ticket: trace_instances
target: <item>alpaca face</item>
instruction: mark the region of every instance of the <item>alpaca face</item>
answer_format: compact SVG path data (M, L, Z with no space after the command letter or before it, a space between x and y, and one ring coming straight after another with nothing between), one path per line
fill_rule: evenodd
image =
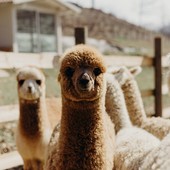
M72 50L65 54L62 61L60 70L59 79L61 85L62 95L64 95L64 97L74 101L93 100L94 100L100 97L103 92L104 80L104 74L105 70L106 70L102 60L101 55L84 45L80 45L78 46L77 46Z
M18 89L18 95L20 98L21 99L30 101L32 100L36 100L40 98L43 94L45 90L45 78L42 72L38 69L34 67L24 67L19 70L17 75Z
M116 70L111 71L112 75L113 73L114 75L120 84L121 86L125 84L127 83L125 82L127 82L134 79L136 75L138 75L142 70L142 69L139 65L138 67L134 67L130 69L126 68L128 67L122 67L114 69Z

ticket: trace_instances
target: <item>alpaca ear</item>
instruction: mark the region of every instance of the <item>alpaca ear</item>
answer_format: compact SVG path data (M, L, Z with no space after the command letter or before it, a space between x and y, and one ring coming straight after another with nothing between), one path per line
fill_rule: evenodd
M143 69L139 66L137 66L129 69L130 73L134 76L138 75L142 70Z
M125 69L125 67L123 66L116 66L108 68L107 72L112 73L110 74L115 74L122 73Z

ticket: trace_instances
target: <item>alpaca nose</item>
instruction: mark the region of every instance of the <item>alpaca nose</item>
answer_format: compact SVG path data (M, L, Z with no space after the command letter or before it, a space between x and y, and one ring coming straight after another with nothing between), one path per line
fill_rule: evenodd
M88 88L88 85L90 81L90 77L87 73L83 73L80 78L79 81L79 85L80 83L81 88L85 89Z
M33 93L34 91L34 86L32 82L28 82L27 87L29 93Z
M28 92L31 93L32 91L32 86L28 86Z

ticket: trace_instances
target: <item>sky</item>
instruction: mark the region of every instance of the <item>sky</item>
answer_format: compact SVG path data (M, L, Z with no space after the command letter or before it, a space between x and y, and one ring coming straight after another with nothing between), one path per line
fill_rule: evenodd
M83 6L84 7L92 7L93 1L94 3L94 7L98 9L100 9L108 13L111 13L120 18L128 21L137 25L145 27L151 29L158 30L163 26L170 24L170 0L65 0L63 1L69 2L73 2Z

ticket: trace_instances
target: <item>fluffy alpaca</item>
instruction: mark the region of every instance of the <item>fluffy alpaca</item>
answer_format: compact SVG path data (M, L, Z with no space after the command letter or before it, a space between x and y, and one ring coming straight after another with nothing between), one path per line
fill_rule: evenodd
M43 169L43 167L47 146L50 139L51 133L54 126L59 121L60 117L60 113L61 111L54 107L54 103L58 102L59 108L62 100L58 99L47 100L47 107L46 109L45 90L45 77L43 73L39 69L34 67L28 66L29 67L24 67L18 70L17 76L18 88L18 96L19 100L20 114L17 126L16 135L16 144L19 152L23 159L24 163L24 170L39 170ZM48 109L50 117L51 123L49 120L47 113L47 109Z
M153 151L149 153L144 160L142 166L141 164L140 170L152 170L150 169L157 170L169 170L170 168L170 134L168 134L161 142L159 146L156 148L152 150Z
M169 170L170 168L170 134L168 134L161 142L161 144L151 152L148 154L143 163L141 167L140 166L140 170L146 170L150 169L159 170ZM168 80L170 84L170 79ZM164 126L163 123L162 125Z
M107 74L107 81L108 85L107 90L108 90L106 100L106 108L107 112L111 117L111 118L115 125L117 134L116 137L115 156L114 160L115 164L115 169L122 170L137 170L140 166L141 165L144 158L148 153L159 145L160 141L155 137L151 134L142 129L132 126L128 114L125 101L124 98L123 93L119 84L114 78L114 76L112 75Z
M141 94L136 81L134 77L134 75L136 75L141 71L141 67L136 67L129 69L125 67L121 67L121 68L115 71L113 71L113 75L114 74L121 85L124 95L126 103L130 118L133 124L144 129L160 139L163 139L170 131L170 120L164 118L158 117L147 117L145 112L144 107L142 100Z
M131 122L127 113L127 109L125 105L123 94L121 91L120 86L114 76L110 74L106 73L107 86L105 102L106 111L111 118L111 119L115 126L115 128L116 134L121 128L126 127L130 127L132 126Z
M106 68L105 68L102 56L94 49L88 46L84 45L77 45L66 52L62 57L60 71L58 80L59 80L61 86L62 102L62 112L60 132L58 141L53 140L53 144L50 144L50 147L45 168L47 170L54 170L77 169L91 169L96 170L101 169L110 170L113 168L114 156L114 145L115 141L114 134L114 127L109 117L105 112L105 92L106 90L105 73ZM55 135L55 131L53 134Z

